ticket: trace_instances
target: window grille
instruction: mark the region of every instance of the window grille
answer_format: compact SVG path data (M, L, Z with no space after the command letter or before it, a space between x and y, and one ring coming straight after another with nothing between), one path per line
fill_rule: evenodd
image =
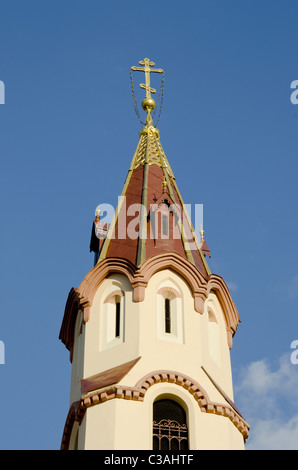
M182 407L177 403L168 399L160 400L154 403L153 408L153 450L188 450L188 430L186 422L186 415Z

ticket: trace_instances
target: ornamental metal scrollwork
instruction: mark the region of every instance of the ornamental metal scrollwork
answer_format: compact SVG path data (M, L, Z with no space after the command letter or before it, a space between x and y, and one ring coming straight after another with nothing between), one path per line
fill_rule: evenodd
M188 430L186 424L179 424L177 421L169 419L162 419L160 422L153 421L153 434L154 450L184 450L187 448L188 438Z

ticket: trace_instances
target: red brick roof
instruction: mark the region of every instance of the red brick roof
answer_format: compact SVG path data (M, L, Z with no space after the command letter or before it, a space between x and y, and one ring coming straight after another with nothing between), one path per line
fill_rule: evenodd
M138 145L132 160L122 194L124 202L118 206L114 222L110 225L110 232L101 249L99 260L118 257L127 259L137 266L141 264L151 257L161 253L173 252L191 261L206 279L209 274L209 269L199 244L196 239L190 222L183 214L183 202L173 174L160 142L158 130L151 126L145 126L141 132ZM142 204L145 210L142 216L138 207ZM183 220L184 236L179 228ZM165 234L162 228L164 224L168 226ZM141 236L143 223L145 238ZM162 216L166 218L162 222Z

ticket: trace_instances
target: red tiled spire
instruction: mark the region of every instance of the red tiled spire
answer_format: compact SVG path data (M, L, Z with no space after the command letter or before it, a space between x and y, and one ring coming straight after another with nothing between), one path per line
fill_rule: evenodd
M147 123L140 133L139 140L128 174L116 212L107 236L101 249L99 260L113 257L126 258L138 267L149 258L158 254L172 252L176 253L192 262L199 270L204 277L208 277L209 271L207 264L201 251L191 224L184 210L184 204L176 184L174 176L160 142L159 131L153 126L151 121L147 118Z

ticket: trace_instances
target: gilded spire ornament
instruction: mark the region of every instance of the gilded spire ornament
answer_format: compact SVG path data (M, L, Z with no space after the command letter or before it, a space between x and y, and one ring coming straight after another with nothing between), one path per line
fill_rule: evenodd
M145 60L139 61L139 65L144 67L132 66L130 71L140 71L145 73L145 84L143 83L139 84L140 88L144 89L146 93L145 98L142 102L142 107L147 114L145 125L153 125L153 120L151 116L151 112L156 108L156 104L154 99L152 98L151 93L155 95L156 90L150 86L150 73L158 73L163 74L163 76L157 103L158 105L161 94L163 98L164 80L164 71L159 68L151 68L155 66L155 63L151 61L147 58L143 59ZM133 83L132 74L131 75L131 80L133 96L135 107L136 112L142 124L144 124L141 120L137 107L137 103L135 95ZM161 112L161 106L160 109Z

